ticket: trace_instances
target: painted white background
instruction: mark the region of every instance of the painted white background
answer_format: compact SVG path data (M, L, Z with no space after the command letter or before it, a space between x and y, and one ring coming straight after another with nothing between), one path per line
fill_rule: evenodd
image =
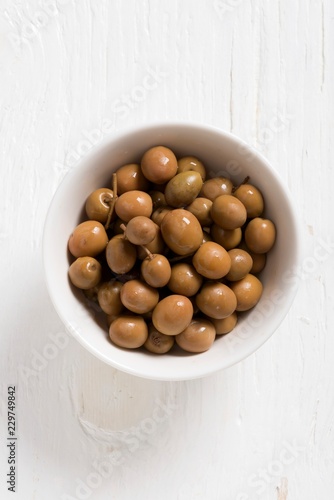
M0 156L1 354L0 499L45 500L82 498L120 500L332 500L334 489L334 305L333 157L334 3L330 0L48 0L0 0ZM297 202L303 238L303 259L297 273L301 275L301 286L293 306L279 330L259 351L240 364L206 379L176 383L164 383L138 379L102 364L71 338L65 346L55 347L55 340L67 338L47 295L41 257L43 225L50 200L64 175L106 132L163 119L205 122L235 133L263 152L282 176ZM15 383L17 390L17 494L7 492L6 405L7 386ZM118 461L100 476L94 466L113 458ZM148 80L153 88L146 90Z

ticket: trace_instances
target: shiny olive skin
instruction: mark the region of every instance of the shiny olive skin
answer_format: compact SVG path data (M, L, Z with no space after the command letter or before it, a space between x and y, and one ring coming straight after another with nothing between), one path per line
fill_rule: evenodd
M192 213L199 221L202 226L206 227L210 226L213 222L211 214L212 201L206 198L201 197L197 197L191 204L185 208Z
M69 269L69 277L73 285L83 290L87 290L96 286L100 282L101 278L101 264L93 257L86 256L77 258L71 265Z
M153 207L152 200L148 193L138 190L135 190L124 193L118 197L115 204L115 210L118 217L127 222L136 216L143 216L150 217L152 213Z
M156 224L156 235L154 239L149 243L145 245L146 249L153 254L162 254L165 250L166 246L161 233L160 227ZM137 253L138 257L140 260L144 260L147 256L148 255L144 248L140 246L137 246Z
M153 212L159 207L167 205L166 199L164 194L165 193L159 190L152 190L154 191L150 191L149 194L151 197L153 205Z
M163 354L168 352L173 346L175 341L174 336L166 335L160 332L155 328L153 324L150 324L148 328L148 336L146 341L143 346L150 352L157 354Z
M221 195L216 198L213 202L211 213L212 218L215 224L227 230L232 230L240 227L246 222L247 216L246 208L245 207L240 200L231 195Z
M150 218L142 216L136 216L130 220L127 224L126 228L125 233L126 238L132 243L136 245L145 245L153 241L156 235L157 231L157 226Z
M217 335L221 335L229 333L233 330L237 323L238 317L236 312L234 312L230 315L225 318L219 319L210 318L210 320L213 324L215 328L216 332Z
M131 315L120 315L118 318L111 322L109 329L109 336L112 342L118 346L126 348L138 348L144 344L148 336L148 329L146 324L142 317Z
M113 198L113 190L106 188L100 188L91 193L88 197L85 204L85 210L87 215L89 219L97 221L104 224L107 220L110 208L111 203Z
M120 296L122 303L126 308L132 312L139 314L143 314L148 312L152 310L157 304L159 300L159 294L157 290L150 286L146 282L139 280L135 279L126 282L121 289Z
M190 204L195 200L202 187L203 183L201 176L198 172L192 171L186 171L176 174L167 184L165 190L165 195L166 201L168 205L176 208L180 208Z
M203 164L198 158L191 156L187 156L178 160L178 168L177 173L179 173L189 171L195 171L199 173L200 174L203 181L204 182L206 178L206 170Z
M159 288L165 286L169 282L171 275L171 268L170 264L168 260L164 255L158 254L151 254L144 259L141 265L141 270L142 276L146 283L153 287L157 287Z
M146 192L149 188L150 183L145 177L142 172L140 165L136 164L126 164L121 167L116 171L117 179L117 194L120 195L126 192L135 190L144 191Z
M233 192L234 196L238 198L242 202L246 209L247 213L247 217L250 218L259 217L262 213L264 209L264 202L263 197L260 191L254 186L250 184L242 184Z
M193 257L192 262L197 272L206 278L211 279L219 279L225 276L229 272L231 265L231 260L227 251L220 245L214 242L207 242L202 244Z
M68 246L69 250L74 257L80 257L89 256L94 257L103 251L106 247L108 243L108 237L104 227L100 222L91 220L83 222L76 227L69 238Z
M242 237L242 232L241 228L237 228L233 230L226 230L222 228L216 224L213 224L210 229L210 233L212 240L224 247L227 250L237 247L241 241Z
M200 196L209 199L213 201L219 196L225 194L232 194L233 184L229 179L222 177L215 177L217 178L212 178L205 181L200 192Z
M221 319L231 315L236 310L237 302L236 296L230 288L224 284L217 281L207 281L202 287L196 298L196 302L199 308L204 314L210 318Z
M245 232L245 241L248 248L253 252L259 254L267 253L273 246L275 242L276 236L276 231L275 226L271 220L260 218L258 217L251 220L247 225Z
M152 323L157 330L167 335L176 335L182 332L191 322L193 314L193 307L191 301L183 295L174 294L166 297L159 301L156 307L154 308L152 316Z
M175 340L178 345L184 350L188 352L194 353L198 353L207 351L212 345L215 339L216 335L215 327L209 320L203 319L193 319L189 325L180 334L176 335Z
M202 242L202 235L203 235L201 226L196 217L188 211L183 209L174 209L165 215L161 223L161 229L164 240L170 249L175 253L179 255L187 255L197 250Z
M261 282L258 278L251 274L247 274L245 277L238 281L234 282L230 284L231 290L234 292L237 299L237 304L236 311L246 311L252 308L257 304L261 297L263 289L263 286Z
M111 280L111 281L103 283L100 285L97 296L98 296L98 302L102 310L108 315L118 315L123 311L124 307L121 301L120 296L121 289L123 285L119 281Z
M109 242L106 249L106 259L109 267L114 273L119 274L124 274L130 271L133 267L136 261L137 255L136 246L132 244L132 243L125 239L123 235L115 235Z
M201 286L203 282L203 278L196 270L192 264L181 262L183 263L177 263L172 266L170 279L168 283L168 287L172 292L189 297L193 296L197 293Z
M169 181L177 173L177 160L173 152L169 148L162 146L156 146L146 151L141 160L141 168L145 177L152 182L159 185Z
M231 262L231 266L230 270L226 276L229 281L237 281L241 279L249 273L252 268L253 264L253 260L249 253L244 250L239 248L235 248L228 251L228 255L230 256Z

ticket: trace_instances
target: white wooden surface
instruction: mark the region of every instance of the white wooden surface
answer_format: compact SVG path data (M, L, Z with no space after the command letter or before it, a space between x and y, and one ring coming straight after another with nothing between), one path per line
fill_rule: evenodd
M334 260L333 201L333 167L334 3L330 0L122 0L1 0L0 33L0 148L1 356L0 499L32 500L85 498L119 500L332 500L334 488L333 265ZM277 332L256 354L230 369L201 380L170 384L138 379L101 364L67 336L47 296L40 253L43 225L51 197L64 175L105 133L150 121L167 119L205 122L233 132L261 150L282 175L295 198L303 233L303 258L300 268L291 272L301 275L300 289L291 311ZM15 384L17 392L16 494L7 491L7 386Z

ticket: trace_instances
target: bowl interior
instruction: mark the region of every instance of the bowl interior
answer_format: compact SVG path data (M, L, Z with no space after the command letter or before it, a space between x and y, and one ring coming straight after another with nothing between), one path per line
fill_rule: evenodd
M253 352L270 337L287 313L296 291L295 280L285 278L287 270L292 270L298 261L298 226L287 189L275 171L261 155L232 135L208 126L184 124L160 124L135 130L107 139L78 166L66 175L53 198L45 225L43 246L44 264L48 289L55 308L66 327L80 343L101 360L119 369L142 377L164 380L179 380L200 377L235 364ZM147 149L156 145L164 145L170 147L178 157L189 155L198 156L206 166L209 176L228 176L235 182L241 182L246 176L250 176L250 181L263 192L265 200L265 216L273 220L277 228L277 239L274 249L270 252L265 270L261 274L264 290L261 300L252 311L241 316L235 329L230 334L218 337L209 351L199 354L182 353L177 350L161 356L138 350L126 350L115 346L110 342L105 328L99 324L96 313L86 306L80 291L75 291L69 282L67 273L69 265L67 246L68 239L74 227L82 220L85 200L92 191L100 187L110 186L112 174L117 168L126 163L139 162L142 155Z

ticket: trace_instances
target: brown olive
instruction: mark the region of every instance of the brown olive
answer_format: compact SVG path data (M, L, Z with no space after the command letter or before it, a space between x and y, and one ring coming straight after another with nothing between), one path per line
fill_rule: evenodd
M115 210L117 215L123 220L127 222L133 218L133 217L141 215L142 216L150 217L153 209L152 200L148 193L138 190L132 190L124 193L117 198L115 205Z
M149 187L149 181L145 177L142 172L140 165L136 164L128 164L121 167L116 171L117 177L117 194L120 195L126 192L134 190L147 191Z
M242 226L246 222L247 216L246 208L238 199L231 195L221 195L216 198L213 202L211 213L212 218L215 223L216 224L224 229L231 230L235 229Z
M141 272L144 279L150 286L155 287L161 287L165 286L169 282L171 275L171 267L169 262L167 258L160 254L149 254L143 261L141 267Z
M183 209L175 209L166 214L161 223L161 229L164 240L171 250L178 255L186 255L196 251L202 243L202 229L196 217L188 211Z
M76 227L70 237L68 244L69 250L74 257L78 257L89 256L94 257L104 250L108 243L108 237L104 228L100 222L91 220L83 222Z
M71 265L69 269L69 277L73 285L74 285L78 288L85 290L95 287L99 283L101 279L101 265L95 258L86 256L77 258Z
M254 186L250 184L242 184L232 193L242 202L246 209L248 218L252 218L260 216L262 214L264 207L264 203L262 195L260 191Z
M107 315L118 315L123 311L124 307L121 301L120 296L121 289L123 285L118 281L113 280L101 284L98 291L98 301L101 308Z
M206 227L211 225L213 222L211 215L212 201L206 198L201 197L197 197L191 204L185 208L192 213L199 221L201 225Z
M196 298L196 302L200 310L210 318L214 318L219 319L224 318L230 315L235 311L237 303L236 297L232 290L227 286L219 282L215 281L216 282L209 282L205 283Z
M159 299L159 295L158 291L143 281L135 279L126 282L121 289L120 296L122 302L125 307L131 311L138 314L142 314L152 310L157 304Z
M153 324L150 324L148 328L148 337L144 345L145 348L152 353L161 354L167 353L173 347L174 343L174 336L166 335L160 332L155 328Z
M189 325L179 334L175 338L176 343L184 350L188 352L197 353L203 352L208 350L212 345L215 339L216 333L214 325L208 320L204 319L193 319Z
M235 294L237 300L237 304L236 311L246 311L252 308L257 304L261 297L263 288L261 281L258 278L251 274L247 274L245 277L238 281L234 282L230 285L231 289Z
M203 281L203 277L197 272L193 265L186 263L177 263L173 265L171 271L171 276L168 285L169 289L174 293L190 297L196 294L201 286Z
M216 334L219 335L226 334L232 331L236 325L238 317L236 312L234 312L230 315L225 318L219 319L210 318L210 320L213 324L216 330Z
M249 273L252 267L253 263L252 258L249 253L244 250L239 248L235 248L228 251L231 261L231 266L230 270L226 276L229 281L237 281L241 279Z
M207 242L202 244L193 257L192 262L197 272L208 279L219 279L225 276L229 272L231 265L231 260L227 251L220 245L214 242Z
M275 226L271 220L260 218L258 217L251 220L248 224L245 230L245 240L246 244L251 251L255 253L260 254L267 253L273 246L275 241L276 235L276 231Z
M175 294L166 297L159 302L153 311L152 320L154 327L159 331L167 335L176 335L182 332L189 324L193 315L193 307L191 301L186 296Z
M132 243L136 245L145 245L153 241L156 235L157 231L157 226L150 218L143 216L136 216L129 221L126 227L125 234L126 238Z
M222 246L227 250L229 250L238 246L242 238L242 232L241 228L237 228L233 230L226 230L222 228L216 224L211 225L210 233L213 241L214 241Z
M178 160L178 168L177 173L179 173L187 171L194 171L198 172L201 176L203 181L205 181L206 177L206 170L203 164L198 158L191 156L187 156Z
M228 179L223 177L215 177L217 178L212 178L205 181L200 192L200 196L207 198L213 201L219 196L225 194L231 195L233 187L232 181Z
M253 261L253 265L250 271L251 274L257 274L261 272L264 268L266 264L266 260L267 258L266 254L258 254L251 252L248 253L251 255Z
M165 193L159 190L152 190L154 191L150 191L149 194L151 197L153 205L153 212L159 207L167 205L166 199L164 194Z
M86 201L85 206L86 213L89 219L97 221L104 224L107 220L110 208L111 203L113 198L113 190L106 188L101 188L96 190L90 194Z
M132 315L121 315L110 324L109 331L109 336L112 342L118 346L126 348L138 348L144 344L148 336L148 330L147 326L145 322L141 317Z
M156 235L154 239L149 243L145 245L146 250L147 250L153 254L162 254L164 251L166 246L161 233L160 227L156 224ZM147 256L147 252L142 246L138 246L137 249L137 253L138 257L140 260L144 260Z
M106 258L108 265L113 272L117 274L124 274L130 271L134 265L136 261L137 254L136 247L129 241L125 239L123 235L115 235L109 242L106 249Z
M176 208L180 208L185 206L193 202L196 198L201 189L203 182L201 176L198 172L192 171L187 171L179 173L172 178L167 184L165 190L165 196L167 204L171 206Z
M163 219L167 213L173 210L173 208L166 205L167 206L161 206L155 209L153 213L152 214L151 218L160 228Z
M177 160L173 152L169 148L162 146L157 146L146 151L141 160L141 168L143 173L146 178L156 184L162 184L169 181L177 172Z

